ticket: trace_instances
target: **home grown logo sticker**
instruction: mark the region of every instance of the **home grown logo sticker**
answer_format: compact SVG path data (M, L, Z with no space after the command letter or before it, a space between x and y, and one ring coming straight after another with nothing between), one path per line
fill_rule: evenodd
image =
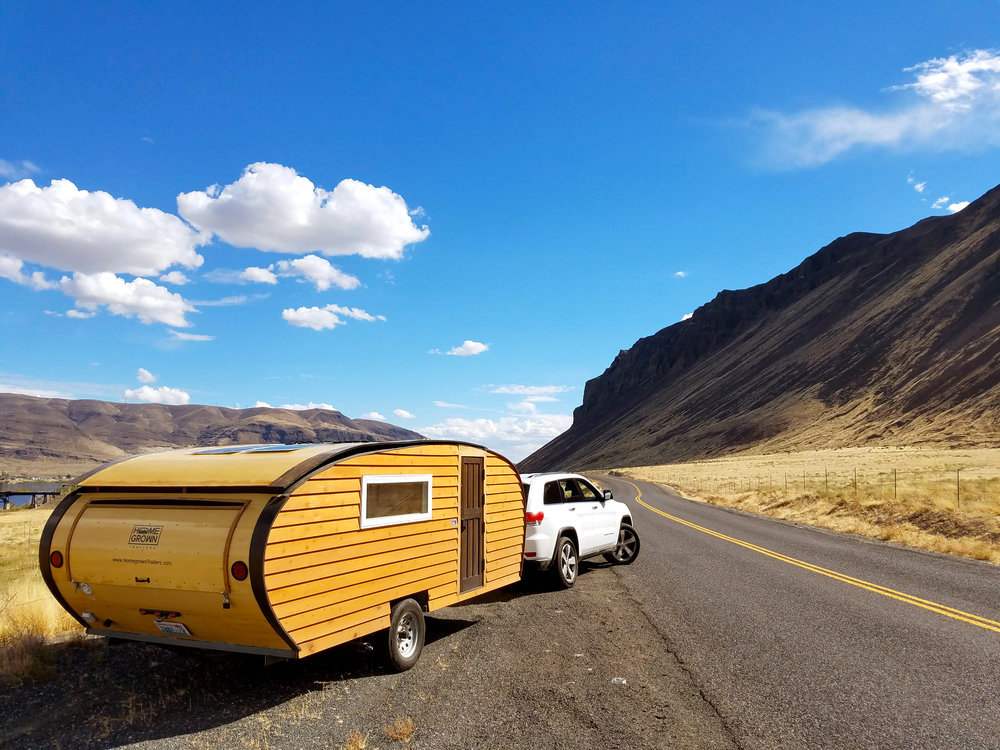
M131 532L129 540L130 545L146 546L150 547L158 545L163 526L142 524L133 526Z

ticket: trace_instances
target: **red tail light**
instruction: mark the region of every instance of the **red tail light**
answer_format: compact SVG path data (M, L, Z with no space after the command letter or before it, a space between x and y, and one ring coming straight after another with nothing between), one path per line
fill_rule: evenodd
M525 519L527 523L533 525L537 525L541 523L544 517L544 512L538 511L540 512L525 512Z
M53 568L58 568L62 567L63 563L63 556L61 552L57 551L53 551L50 556L50 563Z
M246 563L241 561L236 561L231 567L232 576L238 581L242 581L246 579L248 575L248 568Z

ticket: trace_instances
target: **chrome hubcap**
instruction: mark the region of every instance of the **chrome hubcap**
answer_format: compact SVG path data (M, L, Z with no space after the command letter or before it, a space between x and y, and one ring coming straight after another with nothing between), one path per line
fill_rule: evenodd
M401 617L396 630L397 649L402 657L406 658L412 655L416 648L416 630L415 617L411 614L406 614Z

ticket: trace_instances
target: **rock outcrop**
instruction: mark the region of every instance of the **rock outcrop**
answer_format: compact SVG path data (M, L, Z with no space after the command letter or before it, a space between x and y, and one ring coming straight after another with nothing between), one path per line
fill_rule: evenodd
M787 273L747 290L721 292L685 321L670 326L622 351L603 374L588 382L571 428L521 463L522 469L598 468L683 461L744 451L763 452L870 445L1000 446L1000 186L954 215L928 218L907 229L887 235L856 233L836 240Z

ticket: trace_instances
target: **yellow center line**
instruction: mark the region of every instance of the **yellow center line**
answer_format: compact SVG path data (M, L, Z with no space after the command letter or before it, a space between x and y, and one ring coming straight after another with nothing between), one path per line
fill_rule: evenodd
M1000 622L972 614L844 574L815 565L726 535L675 516L650 505L642 499L642 492L636 484L628 482L637 492L636 500L639 504L665 518L706 534L815 573L918 607L988 630L1000 633Z

